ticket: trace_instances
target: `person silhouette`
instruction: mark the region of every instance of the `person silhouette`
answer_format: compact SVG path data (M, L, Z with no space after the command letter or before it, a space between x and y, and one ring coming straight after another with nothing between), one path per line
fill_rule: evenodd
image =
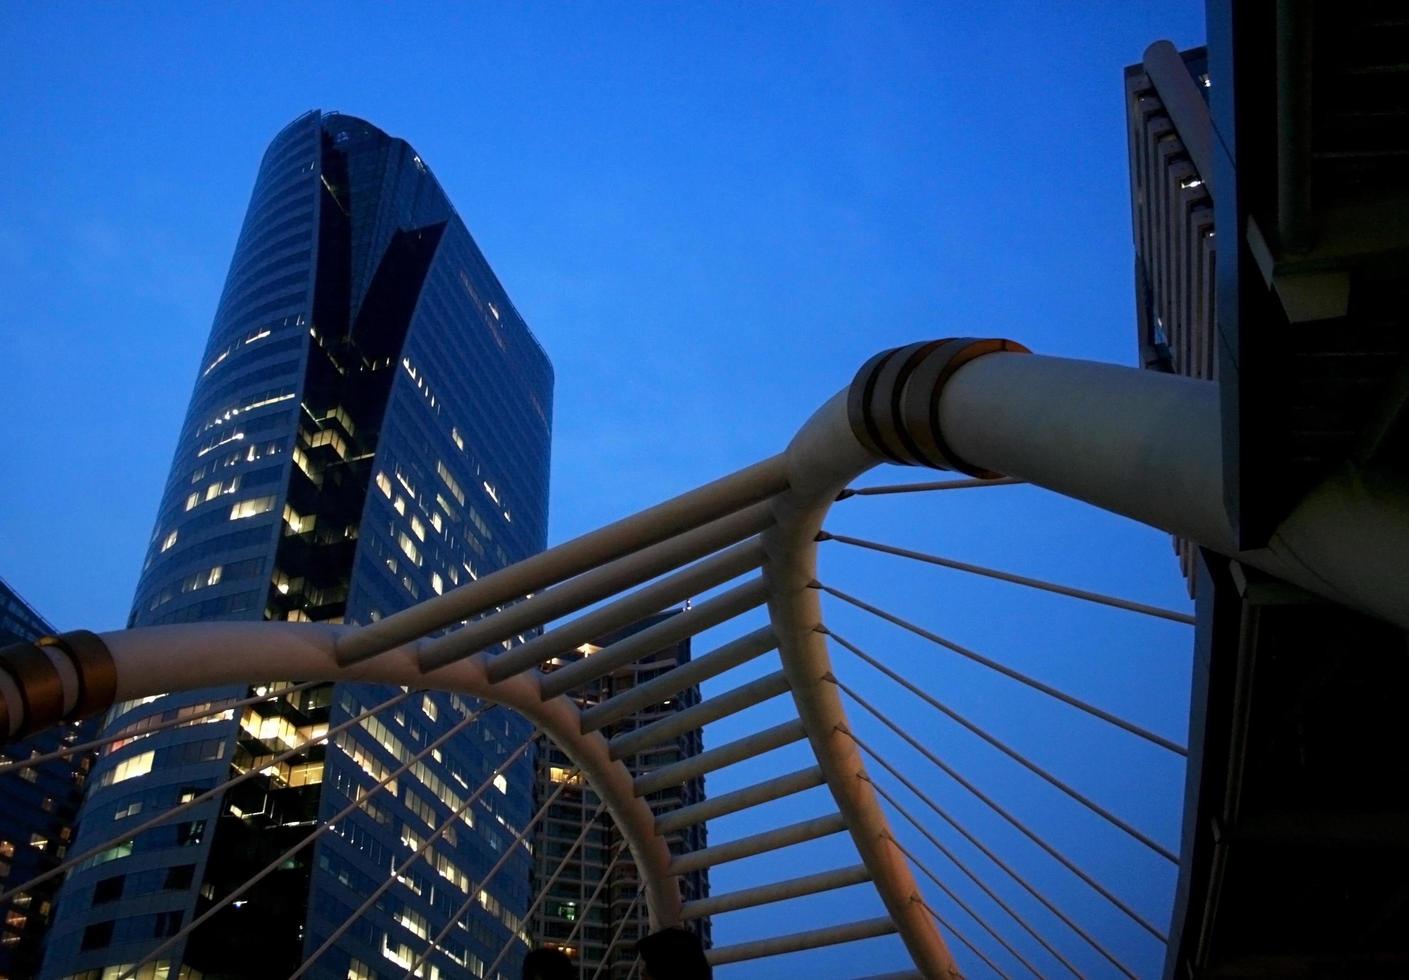
M522 980L575 980L577 971L570 957L557 947L544 947L529 952L524 959L522 970Z
M682 928L670 927L646 936L637 943L637 951L643 961L642 980L712 980L712 970L705 955L700 939L693 933Z

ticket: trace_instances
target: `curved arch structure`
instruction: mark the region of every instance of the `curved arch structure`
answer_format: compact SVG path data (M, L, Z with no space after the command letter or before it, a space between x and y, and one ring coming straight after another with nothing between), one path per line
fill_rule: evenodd
M1236 553L1222 503L1217 391L1213 384L1112 366L1034 356L1008 340L933 341L881 353L863 367L852 384L819 409L780 455L367 627L269 623L165 626L103 634L75 633L5 650L0 657L0 727L15 735L148 694L281 677L309 680L368 681L451 690L508 705L534 721L559 744L604 801L642 870L652 926L674 925L684 917L674 874L846 828L855 842L862 866L773 886L782 898L871 879L889 918L712 951L716 963L896 931L925 977L958 977L956 963L927 910L868 779L832 676L815 578L817 536L830 505L855 476L884 461L1023 479L1186 537L1309 590L1409 627L1404 555L1409 555L1409 504L1402 491L1347 468L1311 494L1261 550ZM694 661L683 679L652 684L644 697L664 698L777 646L782 670L644 729L607 740L598 729L633 706L612 700L583 712L568 691L665 644L766 604L771 625ZM837 814L672 859L663 831L776 798L825 780ZM619 759L662 738L786 692L791 695L798 719L711 751L667 772L634 778ZM805 735L817 760L816 773L789 774L660 819L643 799L655 787L748 758ZM741 576L748 579L672 620L547 675L539 665L588 639ZM611 601L502 654L502 641L607 599ZM713 911L773 900L764 894L710 899Z

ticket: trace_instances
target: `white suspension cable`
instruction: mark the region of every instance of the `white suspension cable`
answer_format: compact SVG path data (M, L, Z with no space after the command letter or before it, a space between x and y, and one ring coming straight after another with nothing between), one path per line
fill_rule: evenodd
M1048 783L1171 863L1178 866L1179 860L1176 854L1049 772L906 679L825 626L818 626L816 630L828 636L866 663L886 676Z
M503 867L537 824L545 815L567 786L565 782L556 789L530 819L496 863L478 882L474 882L465 901L448 919L445 925L432 939L404 976L414 977L421 966L439 946L441 942L454 926L461 921L474 902L476 897Z
M610 959L613 951L620 939L626 925L631 922L636 909L644 892L644 885L637 892L626 912L622 917L600 960L596 969L593 973L591 980L596 980Z
M100 738L66 747L27 759L0 765L0 775L13 771L29 768L70 756L98 749L131 736L144 736L178 727L227 711L262 702L280 699L292 693L297 693L328 682L324 681L310 681L277 691L251 696L240 700L223 702L200 712L168 719L137 732L128 726Z
M823 531L818 534L817 541L830 541L900 557L1065 596L1187 625L1195 625L1195 619L1192 615L1088 590L1080 589L1030 577L859 538Z
M527 751L540 732L536 727L527 740L497 766L461 805L454 810L426 839L416 850L393 869L390 875L325 940L290 976L287 980L296 980L308 971L319 957L336 943L338 939L361 918L392 885L401 879L404 872L427 853L433 844L440 840L448 829L494 784L494 780Z
M897 734L929 760L1048 854L1145 930L1163 943L1167 942L1167 937L1147 919L1108 889L1103 886L1024 823L940 759L929 749L845 684L828 675L831 680L853 700Z
M317 827L223 898L147 954L144 958L121 975L117 980L131 980L139 970L168 949L182 941L194 931L305 847L333 828L336 823L352 812L365 806L374 796L411 769L415 765L496 705L488 705L467 716L380 780L371 788Z
M1052 901L1044 895L903 774L852 731L842 730L869 757L880 765L912 793L952 827L965 839L1057 918L1130 980L1138 980L1135 974L1085 930L1068 916ZM878 783L871 784L879 790Z
M143 833L178 816L244 782L255 777L267 769L303 753L320 742L324 742L365 719L390 708L409 697L409 692L402 692L321 734L272 758L260 769L251 769L236 777L225 780L190 800L155 815L136 826L68 858L55 867L0 895L1 905L19 892L31 889L35 885L66 872L91 857L130 840Z
M816 588L962 656L1097 718L1179 755L1187 757L1187 750L1177 743L1068 694L1014 669L975 652L835 588L816 582Z
M561 860L547 882L540 890L524 916L524 922L530 921L569 863L572 857L580 848L606 808L605 802L599 804L596 810L586 823L578 837ZM495 975L495 971L512 948L517 937L511 935L484 973L487 978Z
M1038 970L962 898L946 885L908 849L888 832L886 837L909 862L924 874L948 897L1011 955L1035 976L1041 976L1041 971Z

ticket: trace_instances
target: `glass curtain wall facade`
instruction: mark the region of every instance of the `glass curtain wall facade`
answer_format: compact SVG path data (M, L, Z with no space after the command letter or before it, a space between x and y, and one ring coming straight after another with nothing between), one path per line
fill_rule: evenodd
M537 787L539 805L562 789L535 832L534 894L553 882L531 919L533 943L561 948L575 961L579 976L626 980L640 971L633 944L650 931L638 870L613 822L606 815L594 818L600 802L563 753L546 738L540 742ZM583 707L603 702L690 662L691 642L687 638L613 672L573 693ZM703 731L695 729L621 760L635 777L682 761L703 751ZM692 685L666 701L641 709L602 729L604 738L635 730L700 703L699 685ZM704 776L698 776L645 796L656 816L705 800ZM583 646L571 658L558 658L545 666L551 671L669 618L674 611L647 618ZM666 835L671 852L678 855L707 847L707 826L701 822ZM684 902L709 897L708 868L680 875L681 896ZM708 916L684 923L709 947L712 934ZM576 853L571 850L580 836L584 841Z
M545 544L552 387L552 368L429 170L411 146L350 115L314 112L298 118L277 136L263 157L166 485L129 622L135 626L214 620L369 622L539 551ZM132 734L110 746L95 766L78 848L115 840L69 876L44 975L101 979L151 957L140 976L284 976L337 930L396 863L427 840L531 731L525 720L498 708L421 759L415 758L477 706L453 695L419 693L304 752L293 749L401 692L374 685L309 688L250 707L194 716L253 692L230 687L115 706L107 728ZM533 765L531 751L440 836L421 860L316 961L311 977L401 977L531 816ZM520 849L426 962L423 976L474 976L516 932L528 903L528 850ZM410 769L209 920L153 958L150 953L382 779L410 762ZM257 775L145 833L122 840L122 831L244 772ZM155 720L183 718L190 723L148 734Z
M54 868L68 854L86 779L95 756L87 752L8 773L0 787L0 892ZM52 920L59 879L55 878L12 896L0 908L0 980L33 976L37 971L43 951L43 941ZM5 582L0 578L0 647L19 642L31 642L55 629ZM60 725L23 741L5 746L0 764L46 754L93 739L98 724L91 720Z

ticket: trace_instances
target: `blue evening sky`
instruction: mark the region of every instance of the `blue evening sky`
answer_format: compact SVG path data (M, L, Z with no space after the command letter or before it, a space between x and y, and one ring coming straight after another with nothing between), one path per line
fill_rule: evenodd
M1008 335L1039 352L1132 364L1136 347L1122 69L1161 37L1184 48L1204 41L1200 3L1164 3L301 4L7 4L0 8L0 442L0 574L61 628L120 628L260 154L282 125L311 107L349 111L411 142L434 171L554 364L557 377L550 540L560 541L780 450L802 421L876 350L939 335ZM1189 629L824 545L822 577L1183 741L1188 705ZM831 522L859 534L1182 609L1189 605L1166 536L1026 487L846 501ZM828 605L833 627L1174 846L1183 766L874 620ZM837 671L1164 929L1173 890L1173 868L1095 822L839 649ZM1035 850L903 744L858 712L855 725L1143 976L1158 972L1163 947ZM715 919L718 944L879 914L864 889L806 903L792 921L746 912ZM1109 967L931 815L931 829L1085 971L1101 976ZM899 969L899 942L888 938L801 957L791 965L825 976ZM908 829L905 843L1046 973L1060 968ZM852 862L835 844L715 873L715 890ZM1011 975L1023 968L928 882L932 907ZM780 823L825 811L817 791L772 806ZM715 793L761 778L756 768L710 778ZM716 842L758 829L735 817L711 828ZM721 977L775 976L778 963L721 969ZM989 968L951 937L970 976ZM738 733L724 724L706 732L712 746ZM895 470L872 480L926 479L925 473Z

